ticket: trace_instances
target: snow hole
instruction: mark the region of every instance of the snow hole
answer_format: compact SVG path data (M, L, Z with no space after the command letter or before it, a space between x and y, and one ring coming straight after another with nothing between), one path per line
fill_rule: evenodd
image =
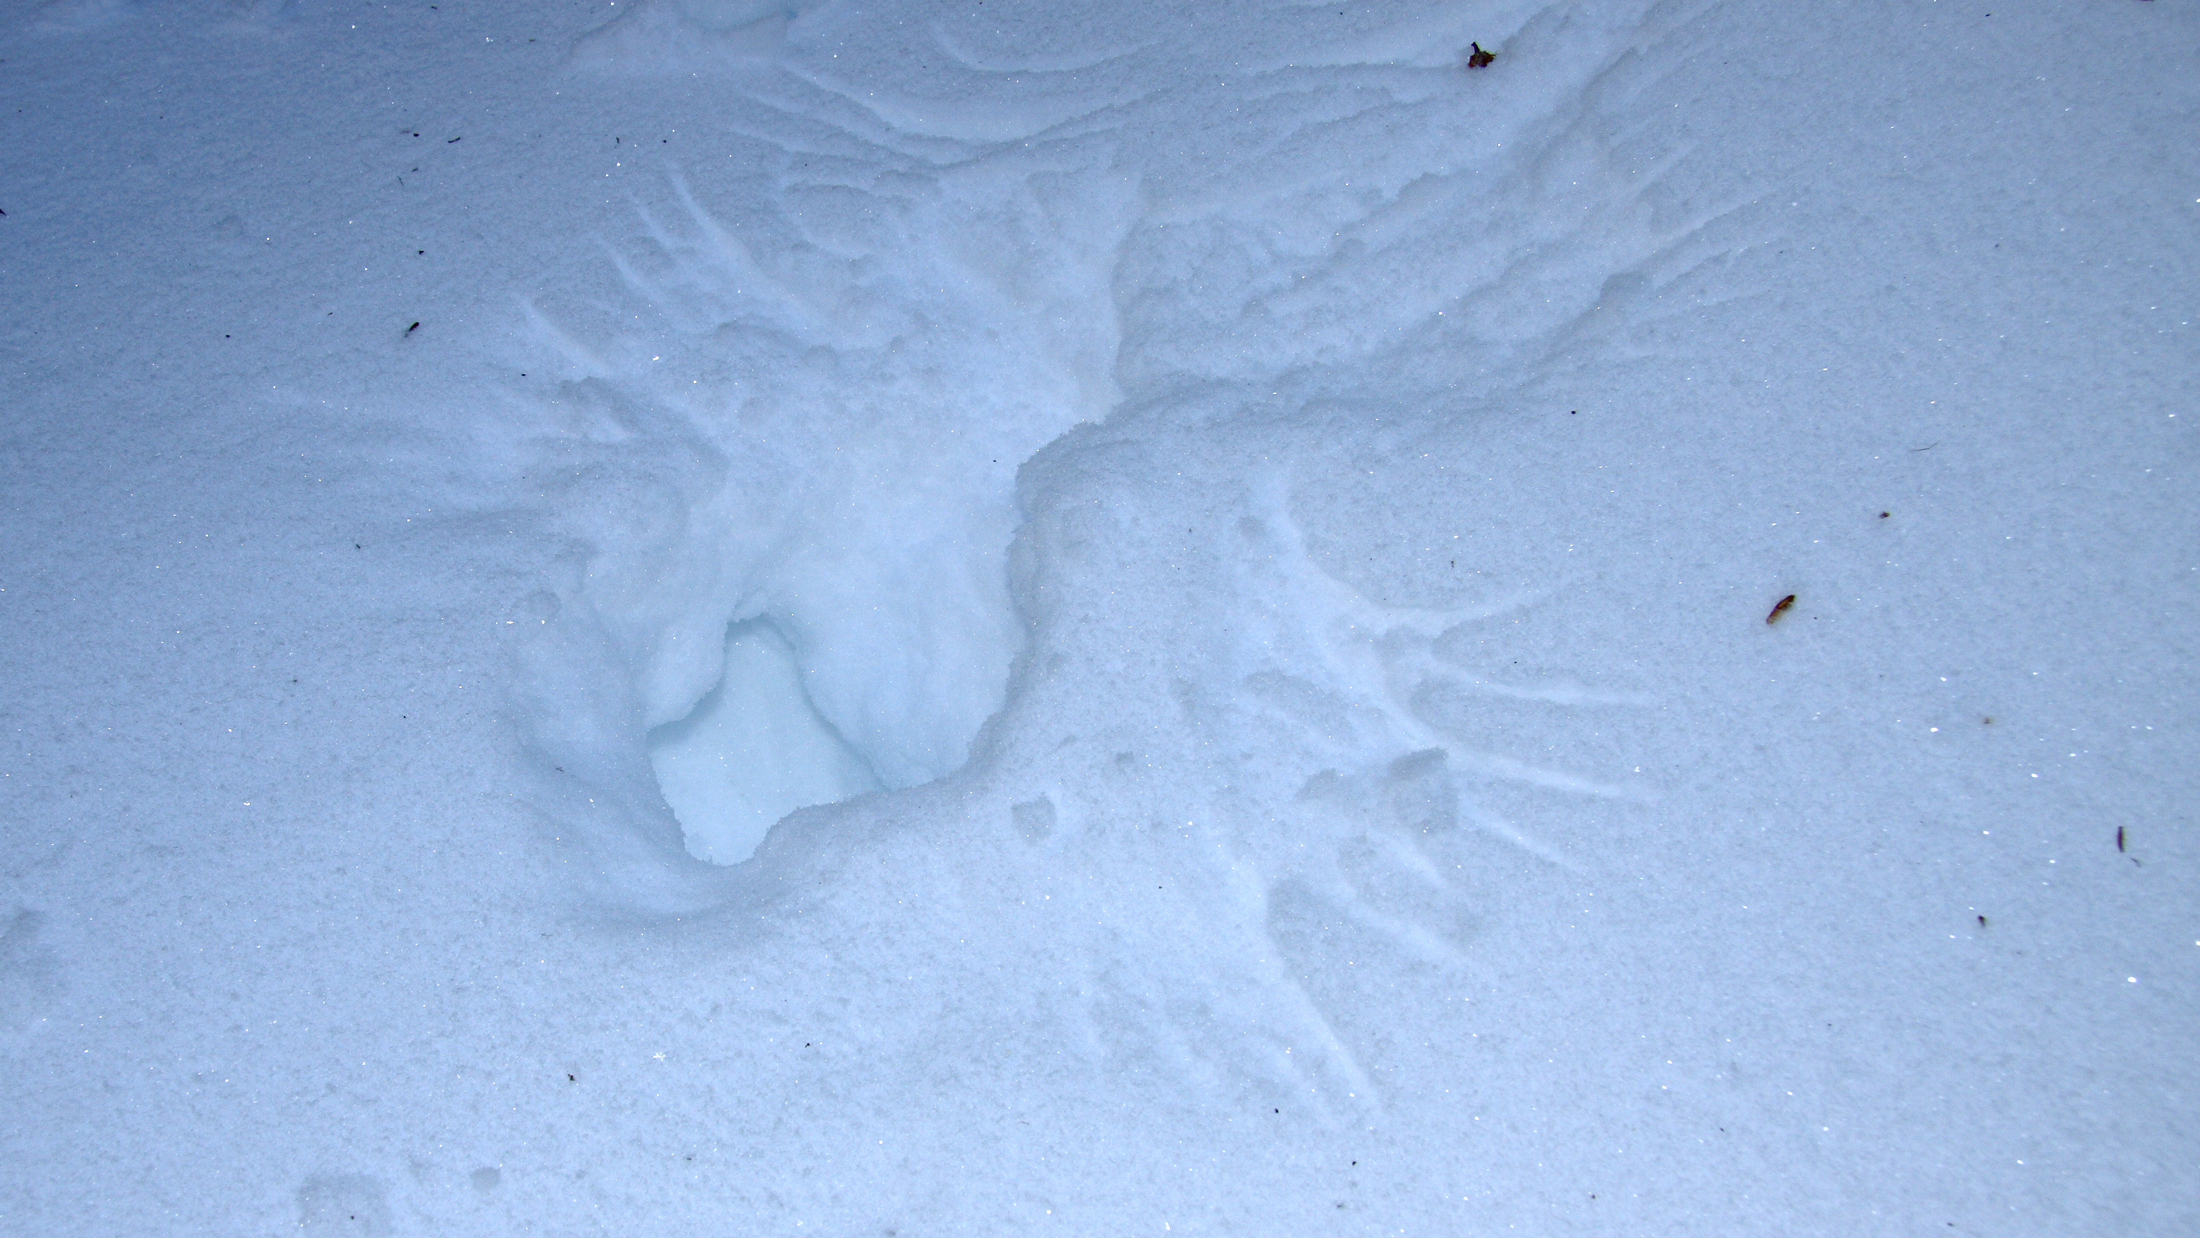
M682 827L690 854L723 865L748 859L776 821L796 809L841 801L883 789L884 785L868 761L825 718L810 697L793 647L767 618L731 624L727 630L724 675L686 717L650 731L649 756L665 798Z

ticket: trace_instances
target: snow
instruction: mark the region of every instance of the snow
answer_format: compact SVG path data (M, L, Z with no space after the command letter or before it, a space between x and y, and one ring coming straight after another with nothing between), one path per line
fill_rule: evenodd
M728 629L722 680L683 718L652 731L649 743L650 759L661 790L680 825L691 855L721 864L748 860L773 824L795 809L838 802L883 789L869 762L842 739L809 701L795 652L767 621L753 620Z
M2199 1228L2200 895L2194 290L2200 287L2200 16L2178 3L1724 3L1103 4L58 2L0 17L0 291L0 724L0 1230L42 1233L2178 1233Z

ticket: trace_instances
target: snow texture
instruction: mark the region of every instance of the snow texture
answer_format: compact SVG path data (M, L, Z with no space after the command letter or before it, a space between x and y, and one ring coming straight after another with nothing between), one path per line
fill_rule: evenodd
M0 15L0 418L0 1231L29 1233L2116 1234L2199 1232L2200 794L2200 401L2200 10L2179 3L1404 0L1385 5L663 0L377 6L338 0L57 0Z

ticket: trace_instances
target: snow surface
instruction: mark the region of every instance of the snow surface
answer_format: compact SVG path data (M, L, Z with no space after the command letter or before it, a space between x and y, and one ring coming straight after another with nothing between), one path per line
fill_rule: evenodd
M791 647L766 620L750 620L729 628L722 679L685 717L654 730L649 741L651 762L664 797L679 822L690 854L723 864L749 859L774 823L795 809L839 802L883 788L872 768L819 714L804 688L800 664Z
M13 1233L1078 1234L2162 1234L2200 1232L2199 415L2200 8L2139 1L1108 3L60 1L0 15L0 511L0 1230Z

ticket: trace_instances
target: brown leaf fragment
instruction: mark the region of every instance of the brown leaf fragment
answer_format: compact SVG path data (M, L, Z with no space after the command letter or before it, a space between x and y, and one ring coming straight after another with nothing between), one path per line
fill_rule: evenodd
M1765 621L1768 626L1775 623L1783 613L1791 607L1797 598L1791 593L1779 601L1772 609Z
M1470 44L1472 51L1467 61L1467 68L1472 69L1481 69L1493 62L1496 57L1496 53L1480 48L1478 41Z

